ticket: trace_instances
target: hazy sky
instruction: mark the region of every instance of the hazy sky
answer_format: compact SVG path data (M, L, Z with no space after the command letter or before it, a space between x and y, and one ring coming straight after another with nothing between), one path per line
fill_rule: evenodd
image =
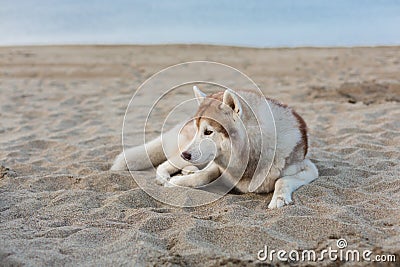
M341 46L364 45L400 45L400 0L377 1L365 0L338 0L332 1L314 0L300 1L290 0L276 1L214 0L193 1L142 1L114 0L110 1L54 0L22 0L8 1L0 0L0 45L33 44L85 44L89 43L102 44L128 43L139 44L174 43L203 43L265 47L276 46Z

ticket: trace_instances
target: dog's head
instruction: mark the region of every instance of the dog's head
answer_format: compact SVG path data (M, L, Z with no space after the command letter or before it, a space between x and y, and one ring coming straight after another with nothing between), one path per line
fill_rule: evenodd
M195 124L196 132L194 139L192 141L181 154L182 158L195 164L207 163L222 156L230 157L232 141L238 142L240 138L247 135L243 131L243 125L241 119L243 113L242 106L237 95L230 89L207 96L194 85L194 93L199 105L197 112L194 117L193 122Z

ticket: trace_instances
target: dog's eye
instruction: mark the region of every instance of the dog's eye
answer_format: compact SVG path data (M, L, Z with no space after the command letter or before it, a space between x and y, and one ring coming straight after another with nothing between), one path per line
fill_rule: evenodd
M214 132L213 131L205 129L207 130L204 131L204 135L210 135Z

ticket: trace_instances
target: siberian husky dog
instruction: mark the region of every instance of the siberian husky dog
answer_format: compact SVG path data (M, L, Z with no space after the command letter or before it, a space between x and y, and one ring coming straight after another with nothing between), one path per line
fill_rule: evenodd
M209 95L204 94L198 87L194 86L193 90L199 105L196 114L187 121L167 132L158 138L140 146L127 149L116 157L110 170L126 170L128 165L129 170L143 170L157 165L156 180L159 184L166 186L202 187L212 183L222 177L225 184L229 184L237 191L244 193L250 192L265 193L274 191L273 196L267 208L274 209L292 203L292 193L301 186L309 183L318 177L318 171L315 165L306 157L308 146L306 123L294 110L274 100L265 97L260 93L252 91L240 90L234 91L230 89Z

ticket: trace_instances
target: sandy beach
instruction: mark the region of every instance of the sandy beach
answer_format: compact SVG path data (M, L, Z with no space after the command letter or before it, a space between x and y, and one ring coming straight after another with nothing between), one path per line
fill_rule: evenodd
M400 258L400 47L263 49L198 45L162 45L156 46L74 46L0 47L0 266L78 266L102 266L117 265L140 266L252 266L264 264L257 259L257 253L266 246L276 250L314 250L318 253L329 247L336 248L337 239L347 240L347 249L371 250L374 255L395 255L399 265ZM153 74L171 65L192 60L210 60L230 65L246 73L260 86L264 94L294 107L308 124L310 145L308 156L319 169L320 177L310 184L302 187L293 194L294 204L275 210L266 209L273 194L229 194L209 205L192 208L178 208L156 201L139 188L128 171L108 171L115 156L121 152L121 127L126 108L137 87ZM297 262L298 265L332 266L342 264L349 267L355 263L325 260L321 262ZM132 174L146 176L153 182L154 173L149 170ZM363 261L357 265L367 265L372 263ZM159 187L171 193L172 189ZM273 261L284 265L288 262Z

